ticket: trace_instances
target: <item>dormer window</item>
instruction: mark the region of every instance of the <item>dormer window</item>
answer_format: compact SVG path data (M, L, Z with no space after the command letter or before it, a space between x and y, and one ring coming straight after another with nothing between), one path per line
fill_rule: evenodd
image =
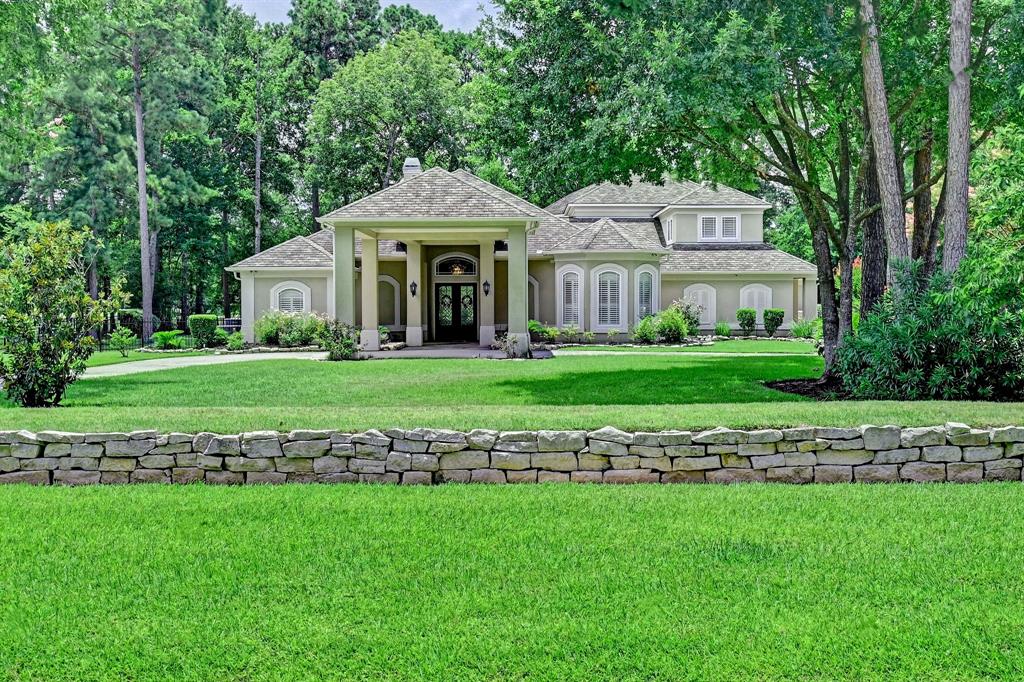
M667 244L675 243L675 227L673 218L669 218L665 224L665 239Z
M736 215L726 216L699 216L699 233L700 241L740 241L740 217Z

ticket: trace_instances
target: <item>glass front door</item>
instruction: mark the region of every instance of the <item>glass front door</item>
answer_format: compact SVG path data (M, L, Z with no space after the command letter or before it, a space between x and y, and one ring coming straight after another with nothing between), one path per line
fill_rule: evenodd
M443 283L435 285L435 339L441 341L472 341L477 339L476 312L476 284Z

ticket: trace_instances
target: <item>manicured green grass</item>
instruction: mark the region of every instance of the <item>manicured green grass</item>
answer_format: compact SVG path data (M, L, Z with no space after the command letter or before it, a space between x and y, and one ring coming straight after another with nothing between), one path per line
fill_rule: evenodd
M1019 679L1024 673L1024 584L1019 578L1024 559L1024 497L1019 484L904 486L556 486L448 486L426 489L362 486L248 488L130 486L83 489L6 487L0 491L0 671L7 678L59 680L272 679Z
M576 351L646 352L661 353L760 353L813 355L817 353L815 346L811 343L765 339L753 339L747 340L735 339L737 340L717 341L709 345L679 346L595 345L576 346L559 349L558 353L569 353Z
M464 429L595 428L609 424L625 429L704 428L720 425L748 428L809 424L858 425L863 423L934 424L957 420L977 425L1024 424L1024 403L942 402L816 402L763 387L762 380L817 377L822 367L818 356L748 357L719 357L696 354L652 354L644 356L564 356L542 361L516 362L484 360L393 360L334 364L307 360L271 360L188 368L80 381L71 387L63 408L29 411L0 402L0 429L125 430L150 427L165 430L233 432L264 429L321 428L350 429L429 426Z
M95 367L111 365L137 361L158 359L172 356L169 354L161 354L137 351L129 351L128 356L124 358L119 351L100 351L93 353L87 361L87 367ZM173 357L189 357L209 354L203 351L182 351L173 353Z

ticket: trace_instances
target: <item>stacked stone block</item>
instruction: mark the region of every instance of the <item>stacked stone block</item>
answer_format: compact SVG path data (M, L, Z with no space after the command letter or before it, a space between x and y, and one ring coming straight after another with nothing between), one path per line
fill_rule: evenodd
M1024 456L1024 426L979 429L956 423L930 427L864 426L858 428L802 427L788 429L628 432L611 427L590 431L498 431L479 429L467 432L427 428L347 433L331 430L259 431L227 435L208 433L159 433L149 430L126 433L0 432L0 483L65 484L182 483L205 482L210 484L337 483L351 482L404 484L577 482L584 483L833 483L1021 481Z

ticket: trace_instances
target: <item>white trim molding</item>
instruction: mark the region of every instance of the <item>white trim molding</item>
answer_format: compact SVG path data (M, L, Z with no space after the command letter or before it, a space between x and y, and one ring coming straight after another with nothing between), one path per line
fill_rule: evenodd
M761 283L753 283L745 286L740 289L740 308L752 308L757 311L756 320L756 324L763 324L763 311L773 306L773 291L771 287ZM757 304L759 294L763 296L764 305L760 308Z
M594 268L591 273L591 322L590 329L597 332L606 332L612 329L617 329L621 332L626 330L629 326L628 309L629 294L628 273L626 269L616 264L610 263L604 263ZM618 320L613 323L601 324L600 319L600 280L602 275L613 274L618 276L619 289L617 293L618 303Z
M393 277L387 274L379 275L377 279L378 283L385 283L389 284L393 287L394 305L394 319L393 324L384 324L383 320L378 321L393 330L401 330L401 309L402 291L399 282Z
M309 313L311 309L311 290L309 286L301 282L292 280L288 280L279 283L273 286L270 291L270 309L275 310L280 310L279 303L279 294L285 290L292 289L299 291L302 296L302 313Z
M660 310L660 276L659 269L649 264L637 266L634 272L635 306L634 311L635 322L639 322L642 318L641 313L641 291L640 280L642 275L649 274L651 277L651 294L650 309L647 314L652 315L656 313Z
M699 214L697 219L698 233L698 242L737 242L741 241L742 223L740 214L718 215ZM715 233L714 237L709 237L705 236L704 231L705 221L713 221ZM735 232L733 236L724 236L726 221L733 221L733 225Z
M701 325L707 327L714 326L717 320L716 307L716 289L711 285L704 283L694 283L684 288L683 293L683 299L694 303L701 306L702 310L700 320ZM704 297L705 303L701 304L700 295Z
M564 328L567 324L571 324L582 330L584 326L583 306L584 294L584 271L579 266L566 264L560 267L556 274L556 318L558 328ZM577 283L577 288L575 305L578 322L565 321L564 312L565 308L564 299L564 278L568 275L575 275Z

